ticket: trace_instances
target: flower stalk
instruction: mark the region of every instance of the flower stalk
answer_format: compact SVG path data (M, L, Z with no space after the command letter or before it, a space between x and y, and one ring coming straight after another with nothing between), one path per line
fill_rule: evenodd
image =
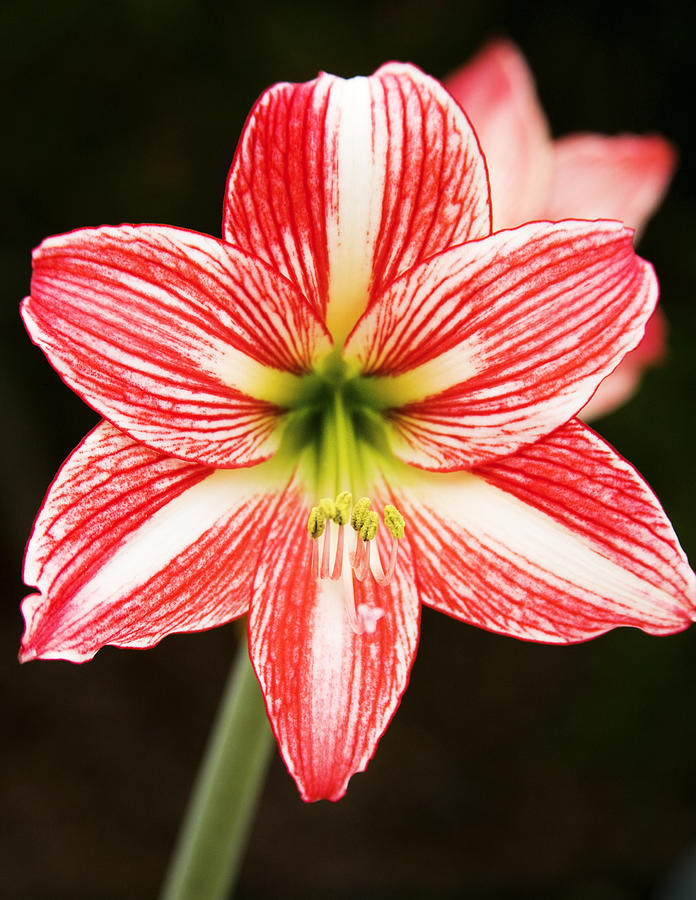
M230 895L240 865L268 765L273 738L258 683L243 641L228 680L216 720L180 832L161 895L161 900L222 900Z

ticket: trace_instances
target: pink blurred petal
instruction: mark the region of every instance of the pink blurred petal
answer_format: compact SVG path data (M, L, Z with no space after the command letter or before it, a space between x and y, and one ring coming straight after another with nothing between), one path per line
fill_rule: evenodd
M497 40L487 45L470 61L447 78L444 84L466 112L474 127L486 158L491 188L493 223L495 230L512 227L534 219L543 218L544 202L551 182L553 162L552 143L546 119L537 97L533 76L522 54L512 42Z
M587 218L610 218L619 220L640 232L664 196L676 164L676 152L670 143L658 135L639 136L627 135L613 137L591 134L573 134L555 141L554 172L550 191L544 210L544 217L559 219L570 217Z

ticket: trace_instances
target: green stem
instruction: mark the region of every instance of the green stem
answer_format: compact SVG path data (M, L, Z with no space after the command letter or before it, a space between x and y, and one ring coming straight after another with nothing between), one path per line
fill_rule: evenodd
M161 900L222 900L230 895L250 830L270 756L272 736L258 683L249 659L246 642L242 640L197 779L161 895Z

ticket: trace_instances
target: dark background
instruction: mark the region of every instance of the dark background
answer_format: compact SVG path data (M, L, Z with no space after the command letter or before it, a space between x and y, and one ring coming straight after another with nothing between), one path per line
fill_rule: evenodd
M0 894L8 898L145 898L155 896L234 651L236 632L230 627L199 635L171 637L151 652L105 649L89 664L15 662L20 635L21 555L35 513L57 466L97 419L61 382L23 332L16 307L29 286L31 250L43 237L87 224L159 221L219 235L224 180L245 115L260 92L276 80L308 80L321 68L342 75L370 72L390 57L412 61L443 77L492 36L503 33L520 43L531 63L554 131L660 131L680 146L681 165L668 198L646 232L640 251L656 265L670 327L670 359L647 376L640 395L597 427L642 470L661 498L689 554L696 558L696 494L693 462L696 317L694 138L694 6L669 3L622 6L610 2L522 3L517 0L409 3L250 2L243 7L179 0L104 3L15 0L0 6L0 68L3 80L1 315L3 446L1 573L2 815ZM696 841L696 630L660 640L627 629L570 649L536 646L484 633L426 610L411 685L366 774L355 777L341 803L304 806L277 755L274 759L240 880L239 898L383 898L449 897L551 900L688 899L696 896L685 872Z

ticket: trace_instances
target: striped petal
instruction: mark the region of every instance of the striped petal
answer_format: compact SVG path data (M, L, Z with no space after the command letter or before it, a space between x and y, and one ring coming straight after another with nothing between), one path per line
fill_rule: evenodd
M696 579L656 498L635 470L595 434L575 420L544 440L506 459L467 473L418 476L408 497L400 501L405 512L423 602L467 622L500 633L542 642L567 643L584 640L621 625L635 626L654 634L672 633L688 627L696 616Z
M531 220L543 218L544 204L549 190L553 168L553 146L547 122L538 100L532 74L523 56L515 45L508 41L498 40L489 44L470 61L451 75L444 84L465 110L476 131L487 162L490 185L494 230L513 227ZM547 216L560 219L581 214L569 211L561 216Z
M338 799L344 794L351 775L365 768L404 691L418 642L419 606L414 586L412 567L406 551L389 586L378 587L372 582L358 582L344 572L342 581L314 580L310 574L310 543L306 530L308 508L300 493L288 492L271 524L256 579L249 621L250 654L265 696L268 712L284 759L305 800ZM351 628L345 610L346 592L354 592L355 603L384 610L373 633L356 634Z
M68 385L109 420L140 441L164 453L207 464L225 466L249 465L269 457L278 445L277 420L279 408L291 396L301 374L309 369L315 356L330 350L330 341L324 327L292 284L261 262L214 238L165 226L144 225L87 229L47 239L35 252L31 294L21 309L27 330Z
M306 84L278 84L261 96L248 120L229 176L223 226L224 237L247 252L257 254L293 281L327 323L337 343L341 342L366 306L370 292L378 292L396 276L421 260L452 245L490 233L488 189L485 167L475 136L465 115L440 84L412 66L390 63L370 77L345 80L325 74Z
M676 150L663 138L656 135L643 136L627 135L612 137L593 134L573 134L555 142L554 171L549 197L544 209L544 216L554 220L570 216L581 218L610 218L620 220L638 231L642 230L646 222L664 196L676 164Z
M373 303L350 336L344 353L374 378L371 386L375 399L387 409L394 452L405 461L423 468L445 470L471 467L493 457L507 455L547 434L574 415L590 398L600 382L638 342L657 299L657 282L652 268L633 252L631 231L614 222L534 223L447 251L408 273Z
M24 580L40 590L25 599L22 609L26 624L20 659L59 658L77 662L89 660L104 644L140 648L152 646L172 632L203 630L226 622L248 611L259 543L255 535L263 528L277 499L267 463L250 471L220 471L164 456L137 443L108 423L101 423L73 453L55 478L38 516L25 556Z

